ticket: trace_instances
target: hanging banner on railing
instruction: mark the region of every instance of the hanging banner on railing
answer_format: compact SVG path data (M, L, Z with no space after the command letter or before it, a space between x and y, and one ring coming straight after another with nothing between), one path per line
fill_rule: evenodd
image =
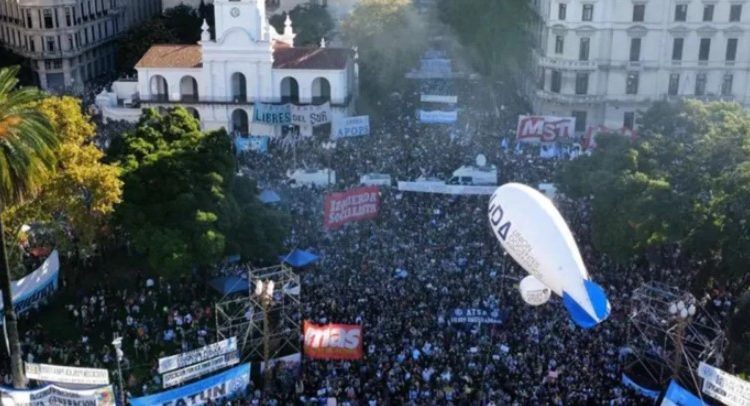
M334 360L356 360L363 358L363 341L362 326L358 325L336 324L318 325L305 320L303 325L304 339L304 354L311 358Z
M40 267L30 274L18 280L11 283L11 288L14 308L19 315L24 313L41 301L51 296L57 288L59 271L59 258L57 250L53 250L48 257ZM0 311L3 311L2 292L0 290ZM2 323L2 319L0 319L0 324Z
M565 141L571 140L575 133L575 125L576 119L572 117L534 116L520 115L517 127L517 140L523 142L540 142L547 143Z
M458 117L458 111L451 111L433 110L435 111L417 110L417 117L421 123L430 124L451 124L456 122Z
M73 367L44 364L25 363L25 368L26 378L45 382L89 385L109 385L109 375L108 370L104 369Z
M196 382L174 389L143 397L130 399L131 406L151 406L204 405L210 401L214 404L226 404L230 400L244 394L249 384L250 364L243 364L232 369L217 374Z
M344 138L363 136L370 134L370 126L369 115L360 116L348 117L336 120L333 121L331 136L333 140Z
M274 125L286 125L291 124L291 119L292 121L290 106L289 104L273 104L257 102L254 106L253 111L253 122L256 122Z
M320 125L326 124L331 122L332 118L330 103L328 102L320 105L290 105L291 117L291 124L298 125L301 127L314 127Z
M163 373L211 359L228 353L237 352L237 341L235 336L185 353L160 358L159 361L158 373Z
M36 406L59 405L113 406L117 403L111 386L92 389L83 389L77 390L64 388L54 385L49 385L38 389L28 390L17 390L0 386L0 405Z

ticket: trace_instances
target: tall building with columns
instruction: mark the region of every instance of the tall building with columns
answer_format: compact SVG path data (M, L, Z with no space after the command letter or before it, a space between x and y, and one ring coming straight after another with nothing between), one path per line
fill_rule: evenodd
M161 0L0 0L0 45L19 55L29 59L32 70L37 74L41 88L53 91L68 91L82 88L84 82L115 70L115 51L114 40L131 27L161 13Z
M103 93L97 97L97 103L105 118L136 121L143 107L165 108L181 104L199 118L203 129L224 129L242 134L275 135L281 128L251 121L257 103L291 103L302 105L330 103L333 117L344 117L353 112L358 79L355 51L347 48L329 48L322 42L320 47L294 48L295 36L291 20L287 18L283 32L279 33L268 22L264 0L214 0L215 16L215 38L211 38L208 25L203 22L201 43L193 45L153 45L136 65L137 79L118 81L113 84L111 92Z
M750 107L750 8L745 0L533 0L540 18L538 35L540 42L535 53L538 82L532 96L535 112L539 114L576 117L577 132L583 132L588 126L605 125L611 128L632 127L637 125L637 111L647 108L653 101L687 97L709 100L733 100Z

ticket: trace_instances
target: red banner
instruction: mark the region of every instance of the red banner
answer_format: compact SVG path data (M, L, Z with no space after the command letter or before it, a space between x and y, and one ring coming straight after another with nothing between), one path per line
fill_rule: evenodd
M616 129L611 129L602 125L597 126L589 126L586 132L582 138L582 146L585 151L589 151L596 148L596 137L600 134L618 134L622 136L629 137L631 141L636 139L638 135L636 130L623 127L618 130Z
M325 200L324 211L324 224L327 229L335 229L349 222L356 221L366 220L378 217L380 201L379 190L377 186L371 186L354 189L340 193L334 193L327 196Z
M532 116L520 115L517 127L517 141L550 143L564 141L569 141L575 134L575 125L576 119L573 117Z
M362 359L363 355L363 341L362 326L358 325L336 324L318 325L305 320L303 324L304 338L304 353L311 358L333 360L355 360Z

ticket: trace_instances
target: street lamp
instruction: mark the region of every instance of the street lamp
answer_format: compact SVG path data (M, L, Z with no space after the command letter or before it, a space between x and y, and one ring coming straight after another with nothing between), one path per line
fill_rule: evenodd
M671 316L677 323L674 358L673 365L673 377L675 381L679 381L680 370L682 369L682 358L684 351L684 342L683 344L685 330L691 319L696 314L696 305L689 299L687 303L683 300L679 300L668 305L668 311Z
M116 336L115 337L112 342L115 349L117 362L118 374L118 378L120 390L120 396L121 404L124 405L126 404L125 399L125 392L123 382L123 378L122 374L121 363L123 355L122 348L122 337Z
M267 393L270 388L270 367L269 363L270 355L270 332L269 313L270 307L273 302L273 297L275 284L274 281L268 281L256 280L255 294L258 298L262 306L264 315L263 336L263 356L265 365L264 378L264 386Z
M328 142L323 142L321 145L322 148L327 151L328 162L327 167L328 165L328 184L330 187L331 181L331 163L333 151L336 147L337 145L335 141L326 141Z

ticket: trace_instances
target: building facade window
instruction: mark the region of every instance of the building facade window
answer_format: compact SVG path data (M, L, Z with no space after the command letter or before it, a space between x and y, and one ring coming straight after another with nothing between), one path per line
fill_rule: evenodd
M645 4L634 4L633 7L633 14L632 18L633 22L643 22L645 18Z
M686 4L677 4L675 7L674 21L679 22L685 22L687 18L687 11L688 5Z
M736 59L736 54L737 50L738 40L737 38L730 38L727 40L726 55L726 61L735 61Z
M678 95L679 91L680 75L679 73L672 73L669 78L668 93L668 95L673 96L674 96Z
M554 93L560 93L561 89L561 82L562 78L561 76L561 72L557 70L553 70L552 72L551 70L551 88L550 90Z
M593 13L594 5L592 4L584 4L582 10L582 21L592 21L593 19Z
M566 20L566 11L567 5L564 3L560 3L558 6L558 19L563 21Z
M576 82L575 91L577 95L585 95L588 93L589 75L588 73L576 73Z
M72 18L71 9L69 8L65 8L65 12L66 26L70 27L71 25L72 27Z
M697 96L701 96L705 95L707 78L706 73L699 73L696 75L695 90L695 95Z
M682 60L683 47L684 43L684 39L682 38L674 38L673 43L672 56L672 60L674 61L678 61Z
M587 61L589 60L590 42L590 38L586 37L584 37L580 39L579 53L579 60L582 61Z
M561 35L557 35L555 39L555 53L558 54L562 54L564 51L564 37Z
M639 72L629 72L627 76L626 83L626 94L630 95L634 95L638 93L639 81Z
M641 42L641 38L633 38L631 39L630 48L629 59L631 62L638 61L640 60Z
M710 53L710 47L711 39L709 38L701 38L700 42L699 51L699 61L708 61Z
M738 22L741 20L742 8L742 4L732 4L730 7L730 12L729 21L732 22Z
M626 128L631 130L634 128L635 122L635 112L629 111L630 112L625 112L623 118L623 128Z
M43 12L43 20L44 28L48 29L50 28L54 28L52 13L52 9L44 9Z
M55 51L55 38L53 37L46 37L46 50L52 52L50 51Z
M575 118L575 131L579 133L586 131L587 119L587 111L573 111L571 115Z
M732 94L733 76L733 74L725 74L723 77L721 91L721 95L724 96L731 96Z
M705 22L709 22L713 21L714 7L716 7L712 4L706 4L708 5L704 5L703 14L703 21Z

